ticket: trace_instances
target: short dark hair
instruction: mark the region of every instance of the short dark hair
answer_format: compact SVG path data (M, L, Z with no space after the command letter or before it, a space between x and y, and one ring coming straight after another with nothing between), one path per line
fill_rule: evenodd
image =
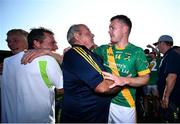
M41 41L45 39L45 37L44 33L48 33L52 35L54 35L54 33L50 30L43 27L39 27L41 28L32 28L28 36L28 47L29 49L33 49L34 41L35 40Z
M130 34L132 26L132 22L131 21L127 16L123 15L117 15L113 17L110 19L111 22L116 19L117 19L128 26L129 28L129 34Z

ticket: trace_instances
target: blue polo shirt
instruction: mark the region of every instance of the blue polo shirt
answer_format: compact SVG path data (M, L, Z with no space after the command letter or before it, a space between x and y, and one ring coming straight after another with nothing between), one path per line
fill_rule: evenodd
M180 95L177 94L180 94L180 63L179 65L180 61L180 55L179 50L180 48L176 47L169 49L164 55L164 56L160 65L159 72L158 86L159 94L161 99L163 96L163 94L166 83L166 79L168 74L171 73L177 74L177 77L175 85L173 90L170 96L170 102L172 102L178 106L180 106Z
M62 66L64 83L64 96L61 117L60 121L63 122L67 122L72 123L70 122L81 123L79 122L88 123L99 122L103 123L108 121L109 107L111 99L111 97L96 93L94 91L97 85L101 83L103 80L103 76L89 63L78 53L73 49L70 49L69 51L65 53L63 60ZM104 70L101 59L96 55L85 47L83 46L77 46L83 49L97 64L100 68L102 70Z

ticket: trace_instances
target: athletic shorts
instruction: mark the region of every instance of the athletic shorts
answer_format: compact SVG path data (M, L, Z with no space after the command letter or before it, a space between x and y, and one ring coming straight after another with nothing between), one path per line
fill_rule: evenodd
M133 108L121 106L113 103L111 103L110 106L109 114L108 123L136 123L136 110L134 106Z

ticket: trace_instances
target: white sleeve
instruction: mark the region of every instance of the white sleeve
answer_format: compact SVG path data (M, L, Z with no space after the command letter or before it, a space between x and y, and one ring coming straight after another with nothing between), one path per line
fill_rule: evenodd
M48 58L47 71L48 76L52 84L58 89L62 89L63 87L63 76L62 71L59 64L58 63L55 59L49 56Z

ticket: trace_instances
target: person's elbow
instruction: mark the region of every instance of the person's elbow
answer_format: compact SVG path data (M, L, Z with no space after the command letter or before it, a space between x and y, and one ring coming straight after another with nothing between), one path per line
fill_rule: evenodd
M95 92L98 93L106 93L107 92L107 88L103 87L98 85L95 89Z
M103 80L100 84L96 86L95 91L97 93L104 93L108 92L109 88L107 84L106 85L105 80Z

